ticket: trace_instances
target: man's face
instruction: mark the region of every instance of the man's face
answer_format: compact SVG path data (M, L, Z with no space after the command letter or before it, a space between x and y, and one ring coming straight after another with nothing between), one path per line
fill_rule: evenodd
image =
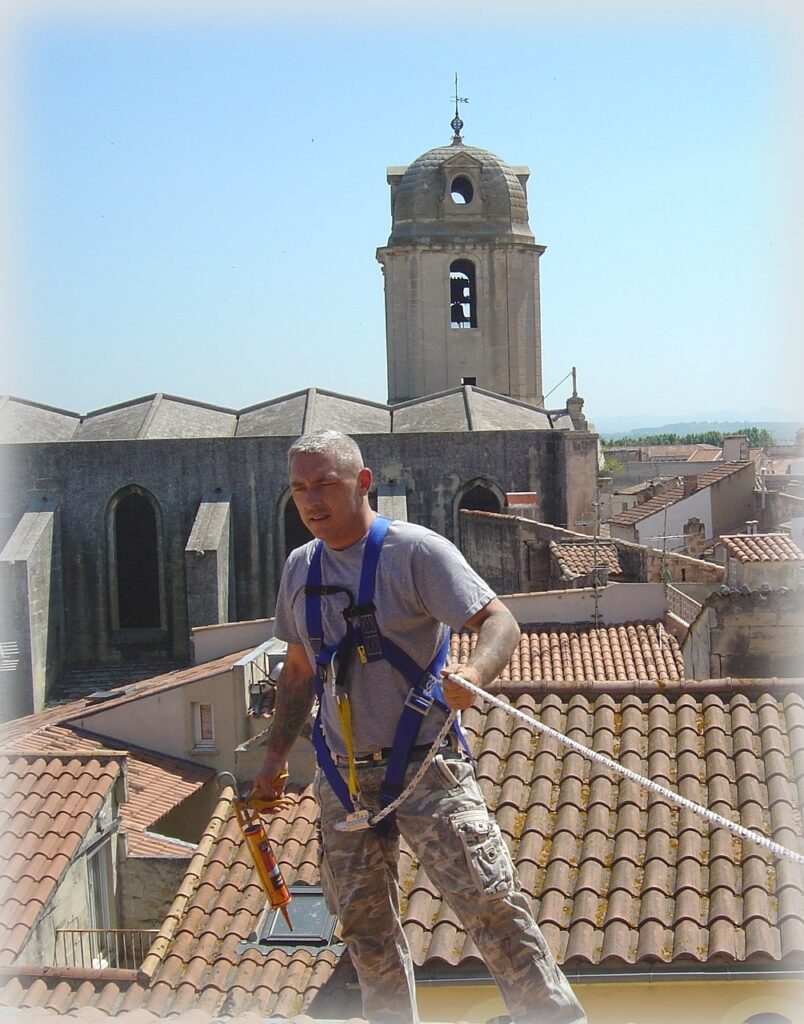
M289 476L291 492L302 521L312 535L334 549L342 550L357 542L367 532L370 510L365 499L371 484L371 471L365 468L358 471L338 464L333 455L328 453L298 453L292 457Z

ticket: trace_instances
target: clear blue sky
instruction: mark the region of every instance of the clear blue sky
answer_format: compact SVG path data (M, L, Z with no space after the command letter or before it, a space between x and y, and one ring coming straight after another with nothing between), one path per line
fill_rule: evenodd
M310 385L384 402L386 395L383 281L374 250L388 239L390 220L386 165L408 164L424 151L449 141L453 72L459 72L465 141L529 168L530 225L541 244L544 383L548 391L576 364L589 418L656 415L713 419L725 412L782 417L798 409L790 359L800 270L791 273L796 245L791 217L799 112L792 80L800 24L773 14L774 4L659 6L647 17L632 7L575 6L569 18L547 17L542 5L505 4L413 5L396 21L355 8L325 15L321 6L281 17L276 6L222 19L190 5L171 19L124 15L109 21L90 7L84 16L17 16L13 34L10 200L11 312L2 391L80 413L157 391L238 409ZM568 394L566 383L549 400L561 404Z

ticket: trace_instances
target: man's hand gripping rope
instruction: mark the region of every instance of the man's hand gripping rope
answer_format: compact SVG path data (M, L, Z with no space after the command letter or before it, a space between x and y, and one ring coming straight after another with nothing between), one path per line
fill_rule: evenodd
M804 856L781 845L756 832L736 823L625 767L618 762L588 748L535 719L497 697L486 692L456 672L451 672L449 677L454 683L466 689L470 694L498 707L508 714L521 720L587 758L595 761L679 806L691 811L707 820L712 824L726 829L742 839L756 844L779 856L804 866Z

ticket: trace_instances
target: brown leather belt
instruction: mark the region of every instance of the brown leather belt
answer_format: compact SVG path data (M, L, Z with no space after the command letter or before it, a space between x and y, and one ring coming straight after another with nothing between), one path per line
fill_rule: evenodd
M391 748L382 748L381 750L361 755L355 757L354 762L356 767L368 767L386 764L392 753ZM430 751L432 744L413 745L410 755L409 761L423 760ZM451 739L448 737L443 740L438 752L448 756L453 754L459 756L452 743ZM348 758L344 755L334 755L334 761L338 767L348 767Z

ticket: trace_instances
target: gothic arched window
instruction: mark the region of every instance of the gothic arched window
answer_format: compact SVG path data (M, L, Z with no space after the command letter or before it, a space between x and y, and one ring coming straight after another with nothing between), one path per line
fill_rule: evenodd
M284 515L284 554L286 558L291 551L311 540L313 536L303 523L293 500L289 497L285 502Z
M452 328L476 328L478 324L477 295L474 264L468 259L459 259L452 262L450 266L450 322Z
M112 624L115 629L158 629L163 627L162 569L160 530L158 507L152 496L142 488L132 486L115 496L110 504L110 539L112 598Z
M461 510L499 513L503 510L504 496L499 488L490 481L483 479L476 479L467 484L463 490L456 495L454 510L454 536L457 540L458 546L463 548L463 538L461 538L461 518L460 514Z
M489 486L480 483L475 485L464 494L459 504L459 510L467 510L491 512L497 513L501 512L502 505L498 497Z

